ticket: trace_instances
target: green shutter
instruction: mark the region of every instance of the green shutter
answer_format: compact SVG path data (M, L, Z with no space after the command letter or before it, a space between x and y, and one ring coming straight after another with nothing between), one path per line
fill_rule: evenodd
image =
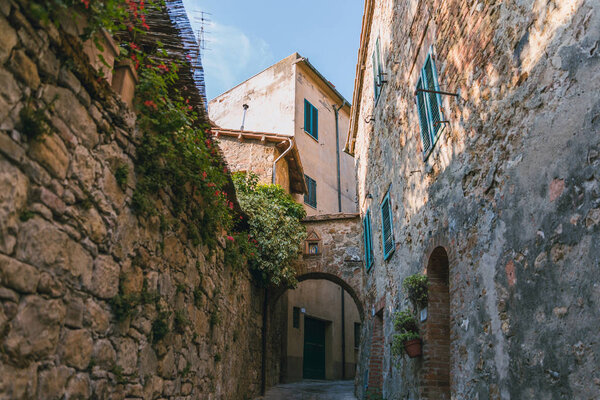
M384 259L388 259L393 252L395 248L393 229L392 213L389 195L389 191L385 197L381 205L382 229L382 242L384 255Z
M424 93L427 100L429 113L430 131L434 143L442 124L438 123L441 121L440 107L441 99L439 94L435 93ZM422 75L425 81L425 88L429 90L438 91L439 87L437 80L437 76L433 59L431 53L429 53L423 68Z
M305 99L304 100L304 130L309 133L311 133L311 106L309 102Z
M426 156L430 150L432 146L432 142L430 138L429 127L429 122L427 114L426 105L425 93L418 90L423 88L422 79L418 79L416 96L418 116L419 117L420 131L423 147L423 152Z
M311 132L313 137L318 140L318 111L316 107L312 106L312 128Z
M315 208L317 207L316 190L316 181L309 177L310 176L305 175L305 179L307 187L308 192L304 194L304 202L309 205Z
M379 96L379 88L380 90L379 84L379 80L377 63L376 58L376 52L374 51L372 55L373 75L374 96L376 102Z
M367 210L363 221L363 232L365 251L365 266L368 272L371 267L373 263L373 256L371 232L370 210Z

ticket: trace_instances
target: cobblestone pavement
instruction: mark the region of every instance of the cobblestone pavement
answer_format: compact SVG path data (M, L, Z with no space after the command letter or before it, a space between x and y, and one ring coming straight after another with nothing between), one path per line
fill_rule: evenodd
M264 397L258 398L261 400L351 400L356 400L354 393L354 381L327 381L305 380L306 381L288 384L281 384L269 389Z

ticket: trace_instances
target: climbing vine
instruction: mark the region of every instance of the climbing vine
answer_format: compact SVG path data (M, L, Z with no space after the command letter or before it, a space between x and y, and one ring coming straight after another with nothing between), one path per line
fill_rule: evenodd
M234 173L233 178L241 208L248 214L249 231L247 236L256 250L250 253L250 268L264 285L272 285L295 286L297 282L292 263L298 256L301 244L306 237L306 229L300 222L306 215L304 208L293 200L291 196L278 185L268 185L258 184L258 175L251 173Z

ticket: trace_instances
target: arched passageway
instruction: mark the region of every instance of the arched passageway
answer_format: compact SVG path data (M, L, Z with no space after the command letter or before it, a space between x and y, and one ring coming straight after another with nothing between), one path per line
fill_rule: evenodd
M449 261L447 251L442 247L437 247L431 253L427 267L427 275L429 280L428 299L428 316L425 324L423 356L424 360L421 382L422 398L432 400L450 400L450 386L451 382L450 369L450 306L449 283Z
M280 290L272 294L270 302L271 317L270 319L269 352L280 352L279 382L293 382L305 379L321 379L334 380L353 379L355 375L363 311L362 304L357 302L357 294L353 288L337 276L325 273L308 273L298 277L299 283L297 289Z

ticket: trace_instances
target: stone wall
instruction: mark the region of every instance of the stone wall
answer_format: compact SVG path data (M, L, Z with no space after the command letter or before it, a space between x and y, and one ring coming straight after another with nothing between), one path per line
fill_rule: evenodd
M260 184L271 184L273 176L273 162L281 155L276 142L264 142L257 140L240 140L234 137L228 137L222 135L218 137L218 141L229 169L233 172L241 171L252 172L258 175ZM283 158L277 162L276 169L276 183L289 193L290 189L290 185L287 159Z
M600 89L600 8L597 1L583 0L556 2L528 1L511 2L419 1L380 0L374 2L372 27L365 43L364 77L357 120L356 157L360 211L371 208L375 263L370 273L365 273L368 308L383 301L384 332L383 395L387 399L450 398L431 390L437 357L432 351L428 322L423 322L425 355L422 359L390 358L393 312L409 306L400 285L409 274L428 271L431 254L441 246L447 254L449 270L450 393L454 399L590 399L600 397L598 322L600 318L600 286L597 281L600 231L600 103L598 97ZM424 161L414 94L420 71L432 45L441 89L459 94L459 98L442 96L443 119L448 121L430 156ZM380 204L388 189L391 197L396 248L394 254L384 262L381 246ZM378 102L374 103L371 55L379 37L386 81ZM361 394L369 356L364 341L357 388ZM370 335L372 318L362 333Z
M135 147L140 134L135 128L135 116L113 95L105 82L95 80L77 57L77 41L62 34L53 26L41 27L24 15L19 5L7 0L0 0L0 198L0 399L38 398L43 399L76 398L120 399L125 398L184 398L241 399L256 395L260 389L262 292L251 284L247 272L232 271L223 261L223 250L194 245L187 241L183 223L173 229L163 229L159 217L137 218L129 208L135 184ZM45 120L38 115L27 125L20 111L29 107L45 110L50 131L37 138L30 137L33 125ZM121 299L120 318L115 313L115 299ZM169 217L169 210L159 204L159 210Z

